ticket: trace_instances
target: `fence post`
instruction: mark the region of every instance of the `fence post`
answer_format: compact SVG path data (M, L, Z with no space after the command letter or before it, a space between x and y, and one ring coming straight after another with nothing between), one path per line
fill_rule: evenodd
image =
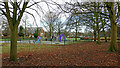
M29 45L30 43L30 37L29 39Z
M51 39L51 46L52 44L52 37Z
M65 38L64 40L64 47L65 45Z

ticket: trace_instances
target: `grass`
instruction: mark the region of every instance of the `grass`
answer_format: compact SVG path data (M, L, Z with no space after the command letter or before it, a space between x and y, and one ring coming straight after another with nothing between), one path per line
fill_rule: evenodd
M75 40L75 38L66 38L66 40ZM80 40L80 38L77 38L77 40Z
M57 46L41 45L39 43L38 45L36 44L18 44L17 47L17 51L19 52L24 51L28 51L41 50L44 48L47 48L49 50L51 48L56 48ZM2 52L0 54L3 53L9 53L10 49L10 44L1 44L4 46L0 46L0 51L2 48Z
M18 40L35 40L32 38L28 39L30 38L24 38L26 39L20 38L22 39L19 38ZM10 41L10 39L0 39L0 41Z
M0 39L0 41L9 41L11 39Z
M117 40L117 42L120 42L120 40Z
M63 44L54 44L53 43L51 47L51 44L32 44L22 43L18 43L17 48L17 52L20 52L25 51L23 52L27 51L31 51L38 50L42 51L42 49L47 48L47 50L50 50L52 48L56 48L60 46L53 46L54 45L65 45ZM3 51L0 51L0 55L2 53L9 53L10 51L10 43L2 43L2 46L0 46L0 50L1 50ZM72 42L74 41L70 42L68 41L64 43L66 44L79 43L81 41L76 41Z
M34 40L34 38L24 38L26 39L21 38L21 39L18 40Z

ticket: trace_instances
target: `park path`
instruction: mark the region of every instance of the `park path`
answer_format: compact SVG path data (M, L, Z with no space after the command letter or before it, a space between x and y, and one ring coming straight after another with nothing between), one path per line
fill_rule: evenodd
M9 59L9 54L3 54L3 62L2 60L3 66L8 66L12 65L17 66L118 66L118 61L119 63L118 59L119 57L117 52L107 52L108 46L109 48L109 43L103 43L100 45L96 45L96 43L94 42L84 42L82 43L78 43L70 44L65 46L61 46L57 48L46 49L45 48L43 52L39 52L39 50L28 52L24 52L18 53L18 62L10 62Z

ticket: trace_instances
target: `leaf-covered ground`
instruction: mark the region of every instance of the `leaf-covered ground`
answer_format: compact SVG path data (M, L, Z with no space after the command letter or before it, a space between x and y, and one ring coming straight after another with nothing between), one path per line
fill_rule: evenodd
M2 56L3 56L2 59L2 65L5 66L118 66L119 64L119 59L118 59L120 56L119 57L118 52L107 52L109 45L109 43L103 43L100 45L96 45L96 43L94 42L81 42L83 43L79 43L69 44L65 46L61 45L63 46L58 46L55 48L43 48L41 53L38 47L35 51L34 49L34 51L18 52L18 62L15 62L9 61L9 54L7 53L3 53ZM50 44L49 46L51 46Z

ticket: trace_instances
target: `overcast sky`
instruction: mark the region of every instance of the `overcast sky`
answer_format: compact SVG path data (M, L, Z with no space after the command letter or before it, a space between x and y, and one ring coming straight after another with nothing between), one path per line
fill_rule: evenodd
M26 10L30 12L31 13L35 15L33 16L35 16L38 27L43 27L44 30L46 31L46 30L43 25L41 21L40 23L41 19L45 16L44 15L41 11L41 10L36 7L38 6L35 6L31 7L35 9L39 12L39 16L35 11L28 9ZM58 10L56 6L56 5L49 4L49 6L44 2L40 2L42 3L39 3L39 5L42 9L43 12L48 12L49 10L50 8L50 11L52 11L59 12L54 10ZM32 27L36 27L36 25L34 21L34 18L32 16L25 13L24 12L24 16L22 17L24 20L26 14L28 17L28 23L30 23ZM51 0L58 3L59 4L64 4L66 2L72 2L73 3L77 0ZM62 22L65 22L66 18L66 15L68 18L69 14L62 14L62 19L61 17ZM83 27L81 31L82 32L84 32L84 28L86 27ZM20 25L23 25L24 27L24 22L23 24L22 20ZM45 0L49 2L51 1L49 0ZM36 2L38 1L36 0L35 0ZM48 10L48 6L49 8ZM74 31L73 29L72 31ZM30 4L31 4L31 3L30 2ZM30 26L29 25L29 27L30 27Z
M48 9L48 5L44 2L39 3L39 6L41 6L41 9L38 9L36 6L33 6L32 8L36 9L38 11L39 15L34 11L29 9L26 10L34 15L37 23L37 24L39 27L43 27L44 30L46 29L44 27L43 24L40 22L44 15L44 14L40 11L43 10L43 12L46 12L49 11ZM81 1L88 1L88 0L52 0L52 1L57 2L58 4L64 4L65 2L71 2L73 3L77 1L81 2ZM34 18L30 15L27 14L28 17L28 23L30 23L32 27L36 27L36 24L34 23ZM51 6L52 8L49 7L50 8L50 11L55 10L57 8L56 5L49 4L49 6ZM61 19L63 23L66 20L66 17L65 16L69 16L69 14L65 14L65 15L64 14L62 15L62 19ZM81 32L84 32L85 27L82 28ZM35 1L38 2L38 1L45 1L45 0L34 0ZM22 21L21 21L20 25L23 25L24 26L24 23L22 23ZM24 18L26 14L24 13L24 16L22 17L24 19ZM29 5L34 2L30 2ZM51 0L46 0L46 1L49 1L50 2ZM113 1L113 0L108 0L108 1ZM95 1L95 0L91 0L91 1ZM103 0L99 0L99 1L103 1ZM116 0L116 1L120 1L120 0ZM1 2L2 0L0 0ZM41 15L39 16L39 15ZM98 1L98 0L97 0ZM56 11L57 12L57 11Z

